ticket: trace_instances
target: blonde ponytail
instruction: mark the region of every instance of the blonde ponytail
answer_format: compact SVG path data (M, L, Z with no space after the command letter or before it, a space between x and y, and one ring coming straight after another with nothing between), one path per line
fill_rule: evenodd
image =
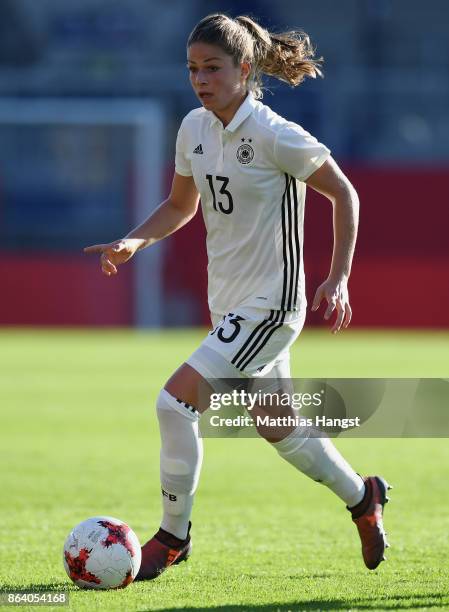
M190 35L187 43L188 47L195 42L203 42L220 46L225 52L232 56L236 65L243 61L248 61L251 65L251 71L248 81L248 88L256 98L262 98L262 75L265 74L276 78L296 87L307 77L315 78L322 75L321 68L322 58L314 59L315 51L307 34L299 30L289 31L277 34L269 32L248 16L239 16L233 19L223 14L214 14L206 17L199 22Z

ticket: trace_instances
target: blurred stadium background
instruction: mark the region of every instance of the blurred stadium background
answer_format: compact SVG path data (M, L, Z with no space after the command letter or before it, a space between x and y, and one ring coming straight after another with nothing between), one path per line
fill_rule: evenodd
M83 245L117 239L161 201L168 189L172 175L176 132L181 118L198 104L190 90L185 63L185 40L196 21L209 12L251 13L272 29L299 27L308 32L324 59L325 79L307 82L297 91L278 83L269 83L264 100L278 112L299 123L329 146L359 191L362 205L360 236L351 285L355 327L449 327L448 239L449 219L449 5L446 0L330 0L272 1L156 0L0 0L0 261L1 279L0 325L129 326L178 326L208 324L204 232L200 213L187 227L159 245L141 254L113 280L101 276L97 259L82 254ZM310 192L306 208L305 260L309 296L327 273L331 251L332 229L329 204ZM309 314L308 324L321 325L321 314Z
M330 147L360 193L362 208L360 234L351 283L354 329L335 339L325 330L307 330L292 350L295 377L447 377L449 324L449 51L448 0L246 0L0 0L0 436L1 492L0 589L67 590L68 584L61 562L61 545L71 526L94 514L111 514L127 520L144 542L160 519L159 470L159 434L153 405L165 378L198 346L208 322L204 233L201 214L176 235L143 252L114 278L103 277L96 258L82 254L85 245L117 239L143 218L167 195L173 170L175 136L182 117L198 103L190 90L185 62L185 41L193 25L213 10L252 14L273 29L303 27L325 59L325 78L307 82L297 90L270 81L264 99L275 110L302 125ZM392 544L388 564L368 576L362 566L353 527L337 498L273 459L273 449L256 439L205 439L206 459L194 513L196 553L191 563L180 566L159 583L106 593L69 592L76 610L197 610L217 606L217 610L448 609L448 490L443 468L449 462L447 440L338 439L338 447L361 474L377 470L396 486L386 522ZM332 238L331 206L310 190L306 206L305 263L309 298L328 272ZM309 326L322 326L322 312L307 314ZM157 328L146 334L133 328Z

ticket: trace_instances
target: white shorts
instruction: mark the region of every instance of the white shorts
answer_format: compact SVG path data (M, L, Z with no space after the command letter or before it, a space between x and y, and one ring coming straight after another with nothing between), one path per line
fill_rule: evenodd
M212 314L211 318L214 328L203 341L199 348L187 359L187 363L201 374L205 379L270 377L277 378L290 378L290 360L289 349L302 330L305 318L305 311L301 312L269 310L251 307L241 307L225 315Z

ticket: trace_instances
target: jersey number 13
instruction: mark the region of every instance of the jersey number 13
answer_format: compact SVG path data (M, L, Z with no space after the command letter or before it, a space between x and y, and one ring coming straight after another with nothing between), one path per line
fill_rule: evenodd
M231 214L233 210L233 199L231 194L226 188L229 182L229 177L217 176L213 177L213 176L207 173L206 177L208 181L211 191L213 199L213 207L216 211L220 210L223 214ZM214 178L216 182L220 181L221 183L219 190L219 194L226 196L227 202L217 201L216 193L214 185Z

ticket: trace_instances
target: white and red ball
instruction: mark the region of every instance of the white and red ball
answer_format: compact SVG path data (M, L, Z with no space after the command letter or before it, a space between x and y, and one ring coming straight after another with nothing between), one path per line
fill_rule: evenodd
M71 531L64 544L63 557L64 567L71 580L81 588L96 589L105 589L124 588L133 581L139 570L141 561L141 549L139 541L136 535L127 524L113 517L101 516L87 519L79 524Z

